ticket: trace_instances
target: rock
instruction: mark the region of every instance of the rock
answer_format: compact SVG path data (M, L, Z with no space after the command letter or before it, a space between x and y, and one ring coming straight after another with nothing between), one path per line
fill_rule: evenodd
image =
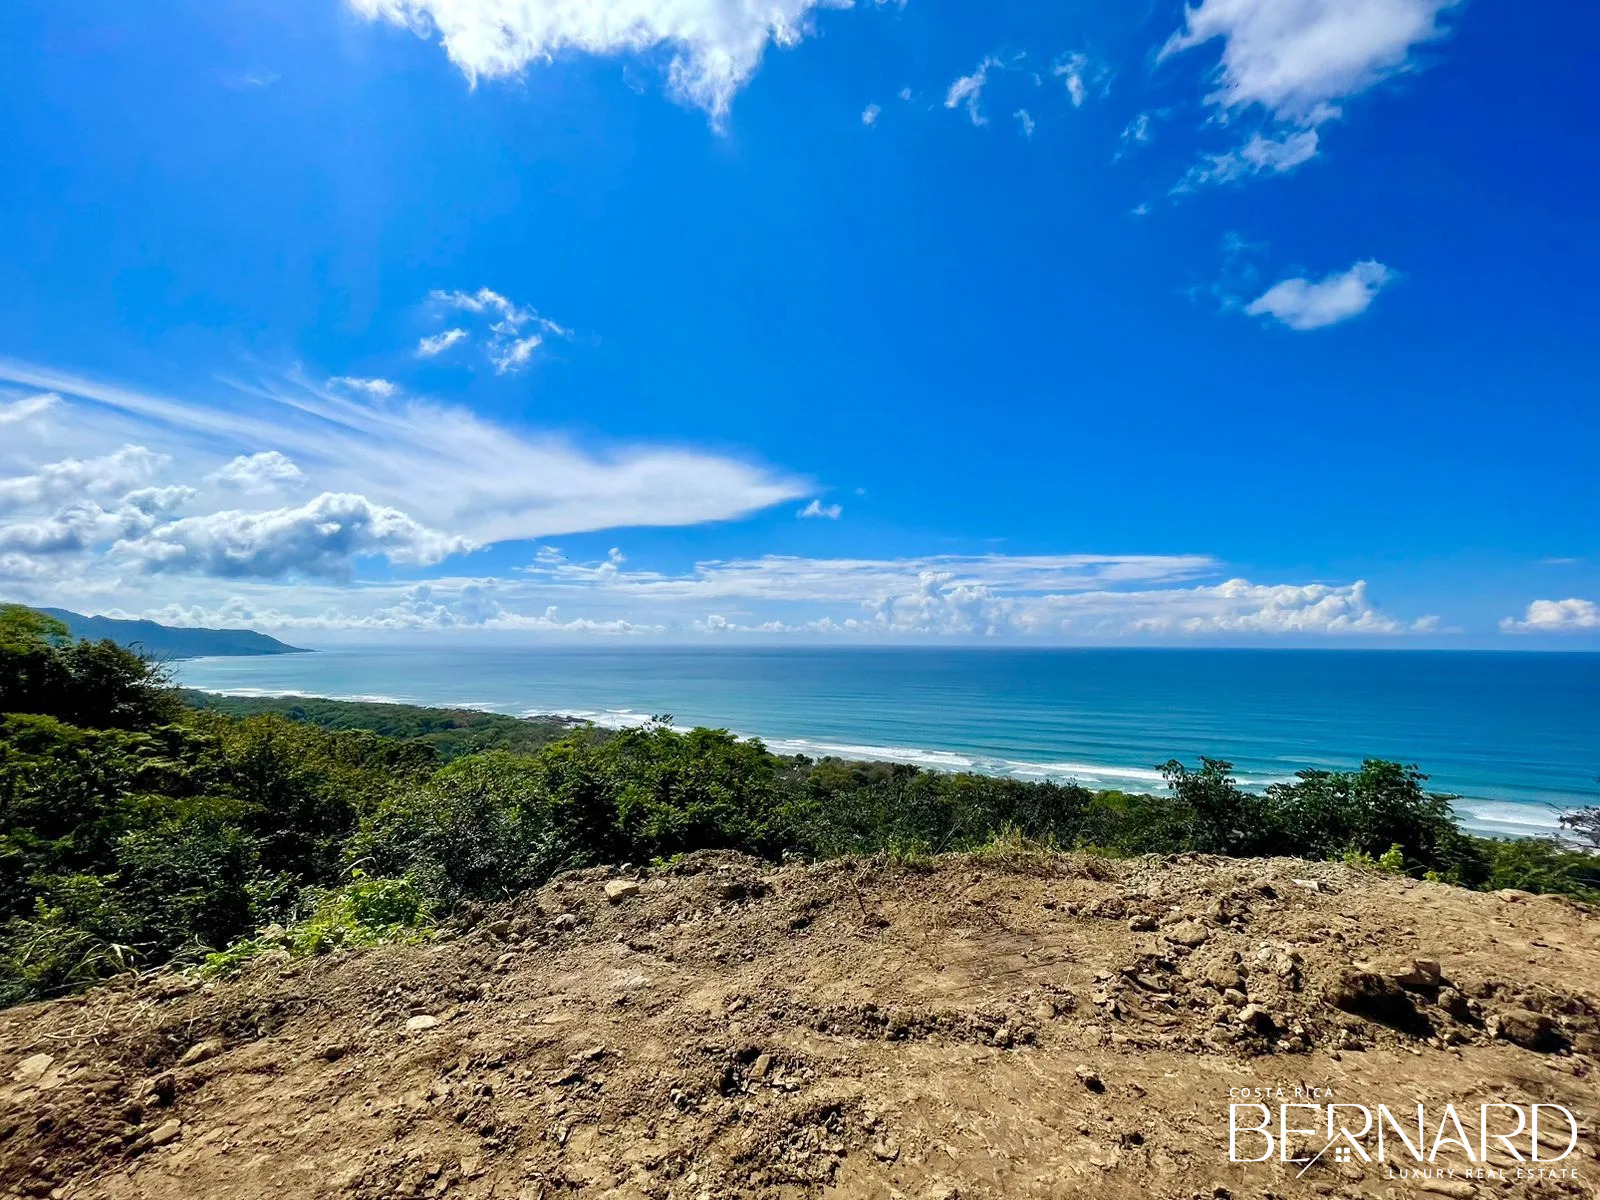
M568 912L555 916L549 923L550 928L557 930L569 930L575 928L579 923L579 919L576 914Z
M1396 983L1407 990L1433 990L1438 988L1444 983L1440 964L1436 959L1419 958L1412 960L1411 968L1395 973L1393 977Z
M1139 932L1154 931L1157 927L1157 921L1154 916L1147 914L1138 914L1129 919L1128 924L1130 931Z
M884 1139L875 1143L872 1147L872 1152L877 1159L887 1163L891 1163L898 1159L900 1151L898 1147L892 1140Z
M179 1137L183 1127L180 1121L174 1118L168 1120L155 1129L149 1136L149 1145L154 1146L160 1146L168 1143Z
M1477 1190L1472 1184L1459 1180L1426 1179L1417 1184L1418 1189L1424 1192L1467 1200L1477 1195Z
M1512 1009L1495 1014L1488 1023L1491 1035L1528 1049L1538 1051L1548 1051L1563 1048L1565 1042L1553 1020L1546 1015L1520 1009Z
M1086 1065L1079 1065L1075 1071L1075 1075L1088 1090L1097 1094L1105 1092L1106 1088L1102 1079L1094 1070Z
M1294 885L1310 892L1319 893L1323 890L1319 880L1307 878L1297 878L1290 880Z
M1243 1008L1249 1003L1247 995L1241 990L1231 988L1223 991L1222 998L1227 1005L1238 1008Z
M511 932L511 922L506 919L498 919L484 926L485 932L490 936L501 941L506 941Z
M1238 964L1227 960L1220 960L1207 967L1203 976L1204 981L1219 990L1243 989L1243 976Z
M1238 1013L1238 1019L1241 1023L1255 1031L1264 1035L1270 1035L1277 1028L1270 1012L1261 1005L1251 1003L1244 1006Z
M1209 937L1209 931L1191 919L1178 922L1164 933L1165 940L1194 949L1205 943Z
M194 1065L215 1057L221 1052L222 1048L220 1041L213 1039L207 1039L192 1046L181 1056L178 1062L179 1068Z
M1329 1004L1345 1011L1391 1023L1395 1022L1410 1023L1417 1021L1417 1013L1409 996L1391 979L1374 971L1347 967L1324 996Z
M13 1074L13 1080L20 1083L31 1084L39 1082L53 1066L55 1058L45 1053L38 1053L22 1060Z
M749 1072L750 1078L759 1080L765 1077L772 1068L772 1054L763 1052L756 1057L752 1064Z
M603 887L607 898L612 904L618 904L629 898L638 894L641 890L641 886L637 881L626 879L618 879L607 882Z
M439 1023L438 1018L428 1014L422 1014L408 1018L405 1028L409 1032L419 1032L435 1028Z
M1466 996L1457 989L1447 986L1440 990L1437 997L1440 1008L1450 1015L1458 1020L1467 1020L1472 1014L1472 1005Z

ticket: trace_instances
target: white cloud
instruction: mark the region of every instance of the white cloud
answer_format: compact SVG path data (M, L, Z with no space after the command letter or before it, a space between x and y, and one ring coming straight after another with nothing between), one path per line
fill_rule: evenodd
M486 318L486 354L498 373L504 374L518 371L532 360L533 352L550 336L571 339L572 332L554 321L544 317L535 309L517 305L504 295L485 287L473 292L436 290L430 293L429 301L437 306ZM458 328L452 328L432 338L424 338L419 353L431 356L466 338L469 334Z
M205 477L206 481L225 487L247 492L260 492L271 491L281 487L297 487L306 483L306 476L295 463L279 451L273 450L237 456L216 471Z
M1032 139L1036 128L1036 121L1026 109L1018 109L1013 115L1018 122L1021 135L1026 139Z
M1081 108L1087 100L1092 89L1104 88L1111 76L1110 68L1090 58L1086 53L1074 52L1055 62L1050 73L1063 82L1073 107Z
M1501 629L1507 632L1574 632L1600 630L1600 606L1593 601L1575 598L1561 600L1537 600L1530 603L1522 620L1507 617L1500 622Z
M12 424L20 424L55 408L60 404L62 398L52 393L43 393L0 404L0 426Z
M819 518L833 520L838 520L842 514L842 506L836 503L825 505L818 499L813 499L796 513L797 518Z
M1296 278L1278 282L1244 309L1248 315L1268 315L1294 330L1305 331L1332 325L1358 315L1366 310L1384 286L1394 278L1394 272L1383 264L1370 260L1357 263L1344 272L1330 275L1317 282Z
M1151 113L1141 112L1134 117L1125 127L1121 135L1121 140L1124 147L1148 143L1151 137L1152 123Z
M860 118L863 125L870 126L875 125L881 114L881 106L875 103L869 103L863 110Z
M347 376L335 376L328 380L329 386L360 392L376 398L388 398L397 394L399 390L398 386L389 380L378 378L366 378Z
M1319 135L1315 129L1286 131L1276 138L1255 133L1235 149L1222 154L1206 155L1204 161L1191 168L1183 180L1174 188L1174 192L1186 192L1202 185L1234 182L1262 174L1273 175L1287 173L1315 157L1318 151Z
M983 90L988 80L989 71L1003 65L998 57L991 55L985 57L972 74L958 77L947 90L944 107L951 110L964 105L974 126L987 125L987 118L982 115L980 104Z
M438 356L453 346L468 338L467 330L459 328L449 328L437 334L425 336L419 339L416 353L421 357L429 358Z
M10 511L67 497L77 498L115 493L147 480L166 463L167 458L142 446L126 445L111 454L87 459L67 459L41 466L33 473L0 480L0 512Z
M1171 36L1158 56L1163 59L1221 37L1223 42L1218 86L1206 99L1226 110L1262 109L1280 127L1270 134L1254 133L1236 150L1207 157L1175 191L1186 191L1199 184L1226 182L1254 175L1283 173L1315 156L1320 146L1314 128L1343 116L1338 103L1411 66L1411 49L1444 34L1438 18L1458 0L1202 0L1186 10L1185 26Z
M278 578L305 575L340 578L349 574L354 559L381 555L396 563L430 565L473 547L466 539L429 529L397 509L379 505L355 494L324 493L302 506L259 512L232 510L179 519L139 536L119 541L112 548L112 557L148 572L175 572L226 577Z
M816 485L770 468L694 448L641 445L579 446L560 436L493 423L468 410L412 396L377 403L295 377L236 384L239 396L220 405L193 403L71 376L55 370L0 360L0 379L52 389L63 396L86 444L135 434L179 463L203 461L221 446L249 460L264 444L293 465L319 491L352 493L407 513L429 528L448 531L480 544L631 526L680 526L733 519L784 502L802 500ZM89 470L103 473L122 461L128 487L143 483L165 456L139 447L137 464L123 451ZM206 498L218 509L239 506L219 493ZM0 481L0 510L6 488L17 490L17 480Z
M769 44L791 47L809 33L815 9L849 6L848 0L561 0L349 0L355 11L370 19L384 19L425 37L436 35L451 60L472 80L516 76L533 62L548 62L569 51L596 55L643 55L663 48L671 53L667 74L669 93L681 102L705 110L716 127L724 122L734 95L753 77Z
M1457 0L1204 0L1186 10L1185 28L1173 34L1161 52L1163 58L1222 37L1220 85L1209 100L1225 107L1262 106L1278 119L1312 125L1337 114L1332 103L1359 93L1408 66L1411 48L1443 35L1438 18Z

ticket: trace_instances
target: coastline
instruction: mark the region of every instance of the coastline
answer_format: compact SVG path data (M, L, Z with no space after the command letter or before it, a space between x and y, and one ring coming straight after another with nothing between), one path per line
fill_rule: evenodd
M932 771L973 774L1031 782L1076 783L1092 789L1161 795L1167 788L1159 767L1070 761L1015 760L948 748L905 746L764 734L726 722L710 726L726 729L738 738L759 740L772 754L905 764ZM250 699L309 699L352 704L387 704L438 710L467 710L534 721L542 719L583 722L607 729L635 728L652 720L652 715L630 709L534 709L482 701L444 701L413 695L386 693L344 693L252 687L219 688L194 688L211 695ZM1457 822L1464 831L1480 836L1501 838L1540 837L1557 832L1556 810L1510 799L1454 795ZM1234 774L1241 789L1257 793L1276 783L1293 782L1293 770L1274 775L1239 771ZM675 721L670 727L683 733L697 726Z

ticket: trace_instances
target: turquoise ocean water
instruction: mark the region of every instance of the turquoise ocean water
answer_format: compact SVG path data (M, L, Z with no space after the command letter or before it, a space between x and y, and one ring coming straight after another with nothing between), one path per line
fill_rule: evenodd
M1431 775L1433 788L1461 795L1456 809L1465 826L1493 834L1535 833L1553 827L1553 809L1600 801L1600 654L1365 651L865 649L475 648L342 649L279 657L194 659L177 664L178 681L191 687L244 694L298 694L473 707L514 714L568 713L613 726L670 713L677 725L712 725L759 737L779 752L883 759L1032 779L1075 779L1089 786L1159 790L1161 761L1205 755L1232 760L1243 783L1259 787L1306 767L1349 767L1370 756L1413 762Z

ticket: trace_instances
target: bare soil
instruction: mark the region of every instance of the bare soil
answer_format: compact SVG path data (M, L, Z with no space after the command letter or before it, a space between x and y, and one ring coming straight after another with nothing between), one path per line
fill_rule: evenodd
M1599 1196L1600 923L1592 910L1558 898L1467 891L1295 860L1137 860L1025 855L937 860L929 870L857 861L775 867L728 855L700 855L667 870L572 873L499 909L468 915L438 940L293 962L268 956L234 979L207 983L172 971L112 984L84 996L0 1012L0 1196L290 1199L302 1197L903 1197L914 1200L1002 1197ZM1579 1115L1579 1147L1557 1164L1568 1177L1517 1179L1515 1159L1491 1146L1486 1179L1452 1146L1433 1164L1457 1175L1417 1180L1376 1162L1229 1162L1229 1108L1244 1087L1320 1101L1459 1111L1474 1143L1480 1102L1559 1103ZM1327 1138L1292 1134L1290 1158L1310 1159ZM1259 1142L1241 1135L1240 1156L1259 1154ZM639 890L608 898L623 878Z

